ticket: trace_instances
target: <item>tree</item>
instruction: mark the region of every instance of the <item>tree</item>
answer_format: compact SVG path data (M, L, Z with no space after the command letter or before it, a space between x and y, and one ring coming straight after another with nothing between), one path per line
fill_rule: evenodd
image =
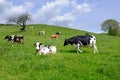
M106 32L110 35L117 35L119 31L119 22L116 22L118 21L111 19L109 19L105 21L101 24L101 29Z
M29 20L31 20L31 16L27 13L23 14L21 14L17 16L13 16L8 18L9 23L10 22L13 22L21 26L21 29L19 30L24 31L25 31L26 26L26 22Z

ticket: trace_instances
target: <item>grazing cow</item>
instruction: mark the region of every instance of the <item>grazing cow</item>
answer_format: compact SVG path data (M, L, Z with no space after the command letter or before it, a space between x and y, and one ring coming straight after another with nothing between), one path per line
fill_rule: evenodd
M51 39L58 39L58 37L60 34L60 32L56 32L55 34L51 35Z
M41 43L38 42L34 44L36 48L35 47L36 51L37 52L39 53L37 54L43 54L56 53L57 50L55 46L46 45L46 46L41 44Z
M40 30L39 35L44 35L45 33L45 31L41 31Z
M96 44L96 37L92 35L87 34L83 36L78 36L78 35L68 39L65 39L64 44L65 47L66 45L70 44L76 47L77 49L77 54L79 50L80 53L81 52L82 52L80 49L81 46L89 46L94 48L94 53L98 52Z
M8 39L6 40L11 41L12 45L13 48L14 42L19 42L20 44L24 44L24 37L21 35L9 35L5 36L5 39Z
M52 36L51 34L51 39L58 39L58 36L60 35L54 34Z

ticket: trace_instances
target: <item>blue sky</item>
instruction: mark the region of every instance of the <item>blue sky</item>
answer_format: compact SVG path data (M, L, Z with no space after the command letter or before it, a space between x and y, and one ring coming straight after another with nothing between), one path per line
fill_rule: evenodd
M0 23L6 23L7 21L7 17L23 13L27 13L26 12L32 15L32 19L31 23L37 23L44 24L57 25L72 28L76 29L89 31L92 32L98 33L102 32L100 26L102 22L108 19L114 19L120 22L120 12L119 8L120 4L120 0L0 0L0 19L1 17Z

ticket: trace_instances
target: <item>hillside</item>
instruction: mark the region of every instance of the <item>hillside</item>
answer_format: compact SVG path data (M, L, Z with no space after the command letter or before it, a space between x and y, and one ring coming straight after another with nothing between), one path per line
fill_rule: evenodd
M120 71L120 44L120 37L110 36L103 34L97 34L79 30L72 29L61 27L56 26L44 25L40 24L42 25L28 25L26 30L25 32L21 32L19 31L20 27L13 25L0 25L0 76L0 80L120 80L120 75L119 77ZM97 45L99 52L98 54L93 54L93 48L85 47L80 48L83 52L84 53L79 53L77 54L75 49L73 46L69 45L64 47L63 44L65 38L69 38L75 35L85 35L83 34L88 33L96 36L97 40ZM42 43L47 45L48 44L57 46L57 52L56 54L44 55L37 55L35 51L35 47L33 44L38 41ZM15 43L14 47L11 47L11 43L3 38L7 35L11 35L13 34L20 35L24 35L25 41L24 45L20 45L16 43ZM50 37L51 35L59 31L61 34L58 39L59 40L51 40ZM38 32L42 30L46 30L46 34L42 36L43 35L38 35ZM30 26L34 26L33 30L30 29Z

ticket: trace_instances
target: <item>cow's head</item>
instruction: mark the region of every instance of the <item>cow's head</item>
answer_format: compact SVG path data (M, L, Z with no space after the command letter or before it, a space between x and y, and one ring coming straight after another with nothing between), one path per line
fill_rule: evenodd
M65 39L63 47L64 46L65 46L69 44L68 40L66 39Z
M7 37L6 35L4 39L8 39L10 36L8 34Z
M38 43L32 44L35 45L35 48L37 52L39 51L42 44L43 43L36 42Z
M24 36L20 35L22 36L19 36L19 39L24 39Z
M12 37L8 35L7 36L6 35L4 39L8 39L6 40L10 41Z

